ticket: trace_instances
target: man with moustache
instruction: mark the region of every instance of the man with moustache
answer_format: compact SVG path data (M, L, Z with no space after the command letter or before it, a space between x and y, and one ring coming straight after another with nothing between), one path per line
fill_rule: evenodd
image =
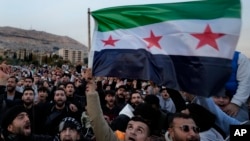
M119 112L119 116L118 116L113 120L111 124L111 128L115 131L116 130L122 131L124 132L126 130L127 124L129 121L134 115L134 113L133 113L136 107L137 106L141 103L143 102L142 94L141 94L139 90L136 90L132 91L130 95L130 99L123 109Z
M50 135L56 135L58 127L59 124L62 119L66 117L72 117L76 119L77 121L81 121L80 120L81 115L77 112L72 112L69 107L70 106L66 103L67 99L66 94L64 90L65 89L59 88L55 90L54 95L54 103L49 109L46 120L45 124L45 128L49 130L46 132Z
M18 81L16 77L14 76L10 76L7 80L7 82L5 82L6 86L7 87L3 86L2 85L0 92L0 120L1 122L2 115L7 109L13 107L15 105L21 104L21 100L22 94L17 91L16 90L16 86Z
M26 110L26 111L29 116L31 124L31 126L33 133L35 133L39 134L44 133L44 124L46 116L46 115L45 111L41 109L41 108L34 104L34 100L35 96L34 91L31 87L28 87L24 89L22 97L23 106Z
M171 119L170 119L169 123L169 127L167 132L165 135L165 137L166 141L187 141L185 140L192 141L200 141L199 130L199 129L196 124L192 117L186 114L182 113L175 113Z
M31 129L31 125L28 114L27 114L26 110L23 106L17 105L19 106L14 106L11 108L4 114L3 119L1 125L2 131L0 136L0 140L7 141L45 141L43 140L49 141L53 141L53 137L42 135L36 135L32 134Z

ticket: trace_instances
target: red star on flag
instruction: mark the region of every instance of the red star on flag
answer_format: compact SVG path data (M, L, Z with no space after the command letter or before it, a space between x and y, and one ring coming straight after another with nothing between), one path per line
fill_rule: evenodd
M221 37L225 35L225 34L220 33L216 33L212 32L210 27L211 26L207 25L204 32L202 33L190 34L200 40L198 45L197 45L196 49L200 48L205 45L206 45L206 44L211 46L212 47L217 50L219 50L218 46L216 42L216 39Z
M155 36L152 30L151 29L150 36L151 37L145 38L142 39L146 40L149 44L148 45L148 48L150 48L154 46L160 48L161 50L161 47L159 43L159 40L163 37L161 36Z
M106 40L102 40L102 41L104 44L104 46L108 45L113 46L115 46L115 42L120 41L118 39L114 40L111 35L110 35L108 39Z

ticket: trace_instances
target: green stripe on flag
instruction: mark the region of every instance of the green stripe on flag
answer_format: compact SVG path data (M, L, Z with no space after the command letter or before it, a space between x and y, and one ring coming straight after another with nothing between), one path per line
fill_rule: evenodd
M240 0L206 0L204 1L197 1L176 3L158 4L138 5L115 7L102 9L95 11L91 12L91 13L95 20L98 24L98 31L103 32L110 31L118 29L124 29L147 25L157 23L163 22L164 21L190 19L196 19L207 20L219 18L241 18L241 10Z

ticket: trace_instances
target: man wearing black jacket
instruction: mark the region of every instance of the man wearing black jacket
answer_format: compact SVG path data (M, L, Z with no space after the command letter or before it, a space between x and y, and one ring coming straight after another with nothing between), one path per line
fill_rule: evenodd
M17 91L16 90L17 78L14 76L9 76L6 81L1 84L0 89L0 120L1 122L2 116L2 115L7 109L19 104L21 104L21 102L22 94ZM1 73L3 73L2 71Z
M43 140L49 141L53 141L54 137L42 135L35 135L31 133L31 125L28 114L27 115L26 109L22 106L15 106L11 108L4 114L3 119L1 125L1 133L0 140L9 141L45 141Z

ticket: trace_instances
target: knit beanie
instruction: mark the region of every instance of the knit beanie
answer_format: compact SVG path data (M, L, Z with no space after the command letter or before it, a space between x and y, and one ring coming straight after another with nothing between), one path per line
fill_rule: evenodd
M17 116L19 114L23 112L26 112L27 113L26 109L24 107L20 105L12 107L5 112L3 116L1 126L3 130L7 130L8 127L13 121Z
M194 103L190 103L192 104L187 105L187 107L190 113L190 115L194 120L196 124L200 129L201 132L205 131L209 129L214 125L216 117L215 115L202 106Z
M59 132L60 132L66 129L67 128L69 128L77 130L79 133L81 130L81 124L74 118L70 117L66 117L63 119L62 120L59 125Z

